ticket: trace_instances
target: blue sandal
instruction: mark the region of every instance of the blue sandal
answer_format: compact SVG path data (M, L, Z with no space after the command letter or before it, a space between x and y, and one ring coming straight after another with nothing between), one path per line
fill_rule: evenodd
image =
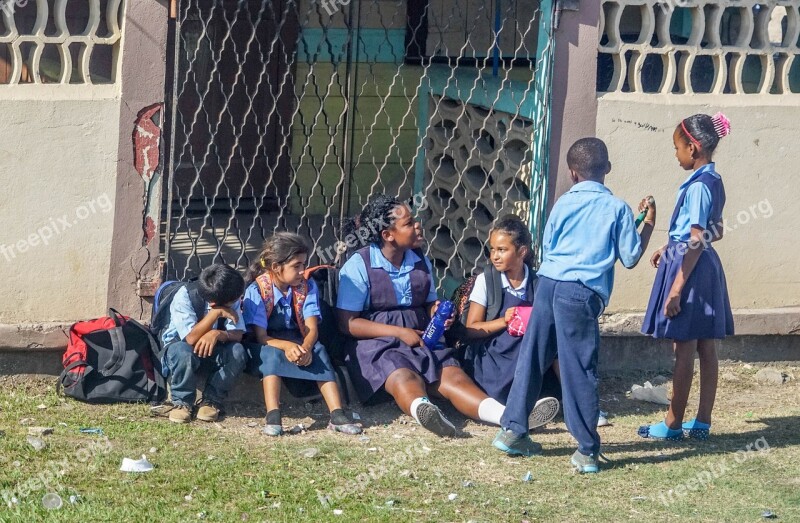
M685 437L706 441L710 434L710 429L711 425L706 423L700 422L695 419L692 419L682 424L682 429Z
M681 441L684 437L684 433L682 429L669 429L663 420L662 422L652 425L644 425L639 427L638 431L638 435L643 438L662 440Z

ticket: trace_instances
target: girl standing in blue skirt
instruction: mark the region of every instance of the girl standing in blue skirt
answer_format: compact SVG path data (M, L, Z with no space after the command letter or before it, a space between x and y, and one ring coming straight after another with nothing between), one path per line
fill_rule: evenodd
M250 334L258 343L247 345L251 356L252 371L261 377L267 413L263 434L270 436L280 436L283 432L279 404L282 378L315 381L331 413L328 429L348 434L360 434L362 429L353 423L343 410L340 391L336 382L332 364L324 346L318 340L318 323L321 317L318 298L318 290L314 281L303 277L310 249L302 237L294 233L280 232L268 239L258 258L250 268L247 280L251 282L246 289L243 304L243 318Z
M675 357L672 400L665 420L653 425L640 427L639 435L646 438L680 440L685 436L706 439L709 435L718 379L718 362L715 340L734 334L734 326L725 277L720 258L710 243L722 239L725 192L721 177L716 171L712 156L720 140L730 132L730 122L721 112L713 117L701 113L684 119L672 134L677 159L682 169L693 172L679 188L677 202L670 222L669 242L652 256L651 264L658 269L641 332L673 340ZM695 351L700 355L700 397L697 415L694 419L683 422L692 380Z

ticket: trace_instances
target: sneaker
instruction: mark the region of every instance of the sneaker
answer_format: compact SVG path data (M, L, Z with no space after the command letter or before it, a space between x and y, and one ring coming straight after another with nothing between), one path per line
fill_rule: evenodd
M171 411L177 407L170 402L166 401L159 404L154 404L150 406L150 415L156 417L168 417Z
M599 473L599 466L598 457L593 454L588 456L583 454L576 450L571 459L571 463L577 472L582 474L589 473Z
M552 421L558 413L560 404L556 398L550 397L539 399L536 403L528 418L528 425L530 430L543 426Z
M606 411L601 411L600 410L597 424L597 428L608 426L611 426L612 424L609 420L609 415Z
M189 423L192 418L192 414L191 410L188 406L184 405L177 405L169 411L168 419L172 422L179 423Z
M428 402L422 402L417 407L417 418L420 424L426 429L441 437L457 437L459 433L455 426L447 419L436 405Z
M526 434L521 436L514 433L511 430L501 429L493 440L493 446L498 449L512 456L519 455L529 457L541 455L542 451L542 446L534 441Z
M332 431L350 435L357 435L362 433L362 429L360 426L353 423L337 424L330 422L327 428Z
M220 410L217 406L212 403L208 401L203 401L197 412L196 419L207 422L215 422L219 420L220 414Z

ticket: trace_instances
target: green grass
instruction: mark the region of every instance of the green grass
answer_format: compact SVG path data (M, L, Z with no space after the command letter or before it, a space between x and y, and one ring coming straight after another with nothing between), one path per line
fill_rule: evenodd
M510 459L489 446L496 429L466 421L472 438L454 441L435 439L392 406L357 408L367 425L367 440L325 432L323 406L285 408L284 424L315 423L309 432L271 440L258 434L262 416L259 405L232 405L229 417L219 424L176 425L150 416L147 406L91 406L57 397L51 378L0 377L0 491L17 491L19 500L12 508L0 505L0 522L57 521L290 521L305 520L368 521L579 521L638 520L759 521L763 510L770 509L783 521L800 521L800 435L800 388L795 380L779 387L755 384L752 372L737 366L724 368L714 422L714 435L708 442L662 443L640 440L635 434L638 425L660 419L661 407L625 399L624 391L633 381L604 381L601 408L612 412L614 426L601 429L605 453L615 462L596 476L572 475L568 462L575 446L561 421L534 435L544 446L545 456L533 459ZM144 454L157 466L152 473L130 474L118 471L122 458ZM25 441L29 426L53 426L55 433L44 437L48 447L38 453ZM51 489L65 500L62 509L48 512L42 505L42 496ZM34 482L54 470L60 472L47 488ZM102 427L106 437L81 434L80 427ZM751 443L767 450L736 454ZM311 447L320 450L314 458L304 457L301 452ZM704 476L709 482L690 484L691 479ZM81 496L77 504L68 503L72 493ZM533 481L521 481L528 470Z

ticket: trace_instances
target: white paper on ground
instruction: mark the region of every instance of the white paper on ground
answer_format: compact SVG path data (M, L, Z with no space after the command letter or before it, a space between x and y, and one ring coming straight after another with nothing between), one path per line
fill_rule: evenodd
M637 400L646 401L663 405L671 405L668 396L667 384L665 384L654 386L648 381L642 386L634 384L631 388L631 398Z
M129 458L123 458L121 468L120 466L120 471L127 472L148 472L153 470L154 468L153 464L148 461L145 455L142 455L142 459L136 460Z

